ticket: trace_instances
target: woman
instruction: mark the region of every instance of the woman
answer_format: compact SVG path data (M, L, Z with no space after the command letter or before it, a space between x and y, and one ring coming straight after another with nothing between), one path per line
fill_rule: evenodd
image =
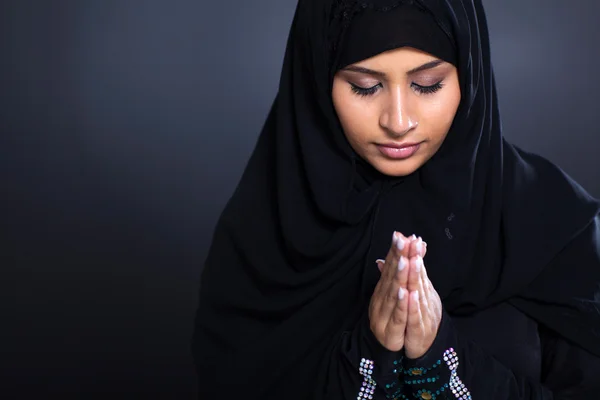
M287 47L279 92L239 186L219 220L202 278L193 349L199 376L200 398L239 399L548 399L599 398L600 381L600 204L550 162L507 143L502 137L486 20L480 0L351 1L299 0Z

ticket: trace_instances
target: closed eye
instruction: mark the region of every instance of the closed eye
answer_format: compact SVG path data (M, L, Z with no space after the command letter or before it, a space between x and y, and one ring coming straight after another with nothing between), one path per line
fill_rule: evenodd
M366 88L350 83L350 85L352 92L362 97L374 95L379 89L383 87L381 83L378 84L371 87ZM412 88L418 93L423 94L433 94L439 91L443 86L442 81L441 81L429 86L425 86L414 83L411 84Z
M362 96L369 96L374 94L382 87L381 83L378 84L374 86L368 88L364 88L354 84L350 83L351 89L355 94Z
M433 85L429 86L425 86L419 85L415 83L412 84L414 90L422 94L431 94L435 93L440 90L443 86L442 81L440 81Z

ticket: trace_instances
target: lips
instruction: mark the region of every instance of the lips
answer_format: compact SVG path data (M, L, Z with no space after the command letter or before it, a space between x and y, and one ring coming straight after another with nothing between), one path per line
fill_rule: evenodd
M400 149L410 147L412 147L416 146L420 144L420 142L416 142L414 143L386 143L379 145L382 146L387 147Z
M391 159L400 160L407 159L415 154L419 150L421 143L387 143L377 145L377 147L384 157Z

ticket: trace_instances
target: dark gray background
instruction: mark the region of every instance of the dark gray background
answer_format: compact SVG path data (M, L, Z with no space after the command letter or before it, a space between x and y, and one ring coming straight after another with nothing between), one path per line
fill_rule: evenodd
M193 398L195 380L189 350L198 279L216 219L239 178L276 91L286 38L295 6L295 0L229 1L155 0L64 0L60 1L6 0L0 2L0 112L1 286L3 315L0 324L2 398L13 398L15 387L21 391L15 398L32 398L33 394L56 393L84 399L108 397L99 393L125 393L109 398ZM594 195L600 197L600 135L597 127L600 53L599 0L487 0L493 53L506 136L528 149L539 152L559 164ZM242 363L231 371L240 374L248 364Z

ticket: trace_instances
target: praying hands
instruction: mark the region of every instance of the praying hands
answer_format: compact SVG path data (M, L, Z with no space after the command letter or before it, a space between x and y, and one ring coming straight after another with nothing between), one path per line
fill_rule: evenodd
M413 359L423 356L429 349L435 340L440 325L442 314L442 307L441 300L428 277L423 260L427 250L427 245L422 239L415 236L407 237L398 232L394 232L392 244L386 259L377 261L381 276L372 296L369 308L370 327L378 341L390 351L398 351L404 348L406 357Z

